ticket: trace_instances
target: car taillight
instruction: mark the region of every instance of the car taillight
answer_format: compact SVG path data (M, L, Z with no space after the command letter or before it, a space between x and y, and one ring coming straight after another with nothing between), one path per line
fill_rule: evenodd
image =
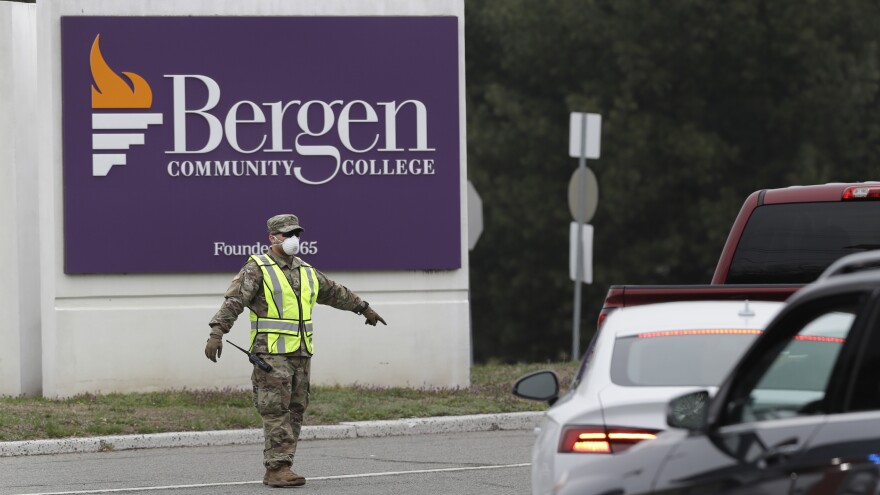
M559 453L602 453L607 454L623 452L633 445L644 440L650 440L656 438L657 431L627 428L617 428L611 427L607 429L594 426L569 426L563 430L559 447Z
M846 200L875 199L880 199L880 186L853 186L846 188L841 199Z
M762 333L762 330L756 329L693 329L691 330L671 330L647 332L637 334L637 338L641 339L646 338L683 336L706 335L732 335L753 334L757 335Z

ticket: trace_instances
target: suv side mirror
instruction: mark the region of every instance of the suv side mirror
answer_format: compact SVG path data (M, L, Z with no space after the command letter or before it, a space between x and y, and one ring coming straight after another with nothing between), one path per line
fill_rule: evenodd
M667 412L667 424L672 427L685 429L693 432L704 431L708 425L708 413L710 397L708 391L704 390L700 390L677 397L673 399L668 403Z
M525 375L517 380L513 387L512 393L516 396L527 399L547 402L551 405L556 402L559 396L559 379L554 371L544 370Z

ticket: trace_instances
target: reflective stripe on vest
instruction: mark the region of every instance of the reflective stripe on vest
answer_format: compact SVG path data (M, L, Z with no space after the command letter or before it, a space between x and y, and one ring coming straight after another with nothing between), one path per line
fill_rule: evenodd
M314 352L312 339L313 329L311 313L317 298L319 288L314 268L303 262L299 268L301 295L297 296L284 273L270 256L263 254L249 257L262 269L264 292L267 303L267 313L265 317L258 316L253 310L250 311L251 329L251 349L258 333L267 334L267 340L269 353L276 354L295 352L300 349L303 334L306 349L310 353ZM307 280L308 284L303 284L303 280Z

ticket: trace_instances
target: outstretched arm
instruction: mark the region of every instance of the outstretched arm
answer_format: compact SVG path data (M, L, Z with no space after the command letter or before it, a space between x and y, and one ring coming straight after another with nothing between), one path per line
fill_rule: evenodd
M366 318L365 324L369 324L374 326L380 321L387 326L385 320L380 317L373 308L369 307L369 304L348 288L330 279L320 271L316 270L319 286L318 298L316 302L320 304L328 305L337 309L354 312L360 314Z

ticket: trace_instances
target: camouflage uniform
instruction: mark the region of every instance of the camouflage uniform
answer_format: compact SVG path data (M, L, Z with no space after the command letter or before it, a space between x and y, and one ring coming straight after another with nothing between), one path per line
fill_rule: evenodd
M269 354L266 334L257 334L251 350L259 355L273 367L273 371L267 373L254 366L252 377L255 405L263 420L265 441L264 464L268 469L276 469L284 464L292 464L303 419L303 414L309 402L309 389L310 355L305 348L305 339L301 339L301 348L291 353L273 355ZM220 335L228 333L233 324L246 307L261 317L266 317L268 308L263 289L263 275L259 266L252 260L248 261L232 281L225 295L225 301L210 323L212 335ZM331 306L340 310L356 311L364 306L364 301L349 289L331 280L320 271L315 270L319 287L317 303ZM276 262L287 278L296 294L300 296L300 283L299 268L303 261L294 255L289 261L270 250L265 253Z

